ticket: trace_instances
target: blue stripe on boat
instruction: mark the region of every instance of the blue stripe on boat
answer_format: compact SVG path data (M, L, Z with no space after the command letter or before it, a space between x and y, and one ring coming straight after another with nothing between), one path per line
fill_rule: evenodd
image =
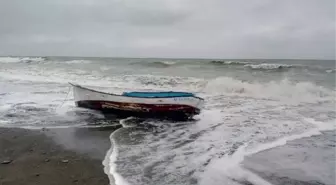
M179 92L169 91L167 92L125 92L124 91L123 96L133 97L150 98L159 98L176 97L191 97L195 95L193 93L183 92Z

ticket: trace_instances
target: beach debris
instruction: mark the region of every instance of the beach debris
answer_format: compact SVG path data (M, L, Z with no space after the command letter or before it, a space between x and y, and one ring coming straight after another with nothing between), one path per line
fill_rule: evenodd
M70 161L68 160L63 160L60 162L64 163L68 163Z
M35 174L36 178L37 177L41 175L38 173Z
M2 164L9 164L13 161L11 160L5 160L0 163Z
M46 162L49 162L51 160L47 158L48 159L43 160Z

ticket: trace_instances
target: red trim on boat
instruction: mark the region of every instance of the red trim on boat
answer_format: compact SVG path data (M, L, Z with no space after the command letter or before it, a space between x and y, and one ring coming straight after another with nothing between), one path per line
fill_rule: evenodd
M85 107L95 109L115 109L128 111L147 112L164 112L175 111L192 112L196 112L200 111L197 108L186 105L170 104L149 104L129 103L116 102L108 101L99 101L83 100L85 101L80 101L76 102L77 106L81 107Z

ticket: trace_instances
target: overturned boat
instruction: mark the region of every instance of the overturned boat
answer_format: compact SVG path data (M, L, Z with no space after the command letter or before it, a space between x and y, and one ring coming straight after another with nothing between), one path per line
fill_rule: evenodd
M68 83L72 85L73 89L74 98L76 106L84 108L98 110L105 114L113 114L122 117L150 117L157 118L180 119L188 119L195 115L199 114L205 99L196 96L192 93L186 92L164 91L158 92L141 92L137 91L133 92L125 92L121 94L117 94L102 92L75 84Z

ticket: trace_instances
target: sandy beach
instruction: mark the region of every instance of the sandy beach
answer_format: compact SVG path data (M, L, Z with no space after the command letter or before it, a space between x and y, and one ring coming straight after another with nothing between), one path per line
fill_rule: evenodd
M50 57L41 56L31 57L7 56L0 59L0 129L0 166L0 185L96 184L141 185L315 185L335 185L335 72L335 62L330 60L262 59L187 59L170 58L164 59L151 58L75 57L60 56ZM137 91L165 91L192 92L205 100L204 106L194 120L179 122L173 122L166 120L129 118L121 120L118 116L104 115L99 112L77 107L74 101L75 94L68 82L108 93L118 94ZM182 98L173 98L177 105L181 103ZM121 128L117 132L113 132L117 127ZM97 98L88 96L88 100Z
M15 128L0 128L0 185L62 185L74 184L87 185L109 185L109 180L107 176L104 172L104 168L102 161L106 152L110 147L109 135L112 131L108 130L91 130L87 128L77 129L71 129L67 128L61 129L51 129L31 130ZM84 138L88 138L91 142L86 145Z

